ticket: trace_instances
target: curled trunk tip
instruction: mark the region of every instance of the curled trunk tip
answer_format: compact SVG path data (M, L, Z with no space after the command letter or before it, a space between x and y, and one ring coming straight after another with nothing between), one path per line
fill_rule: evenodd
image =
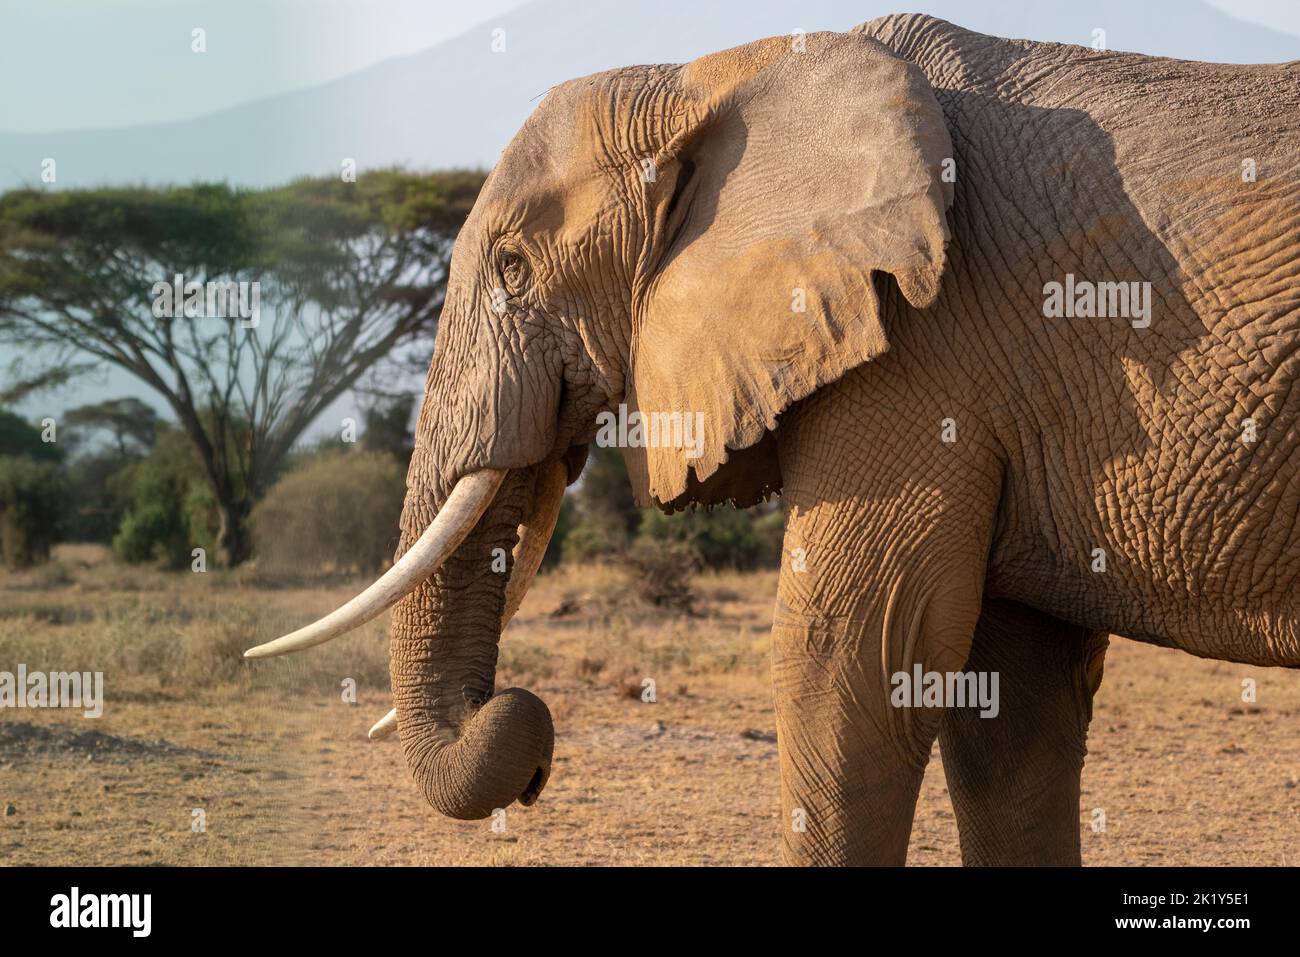
M554 726L548 707L540 698L523 688L510 688L496 694L466 722L459 738L451 743L441 741L419 754L419 743L407 751L416 779L422 782L428 802L442 814L460 820L480 820L518 800L523 806L534 803L549 779L554 747ZM418 736L404 736L404 740L418 742Z

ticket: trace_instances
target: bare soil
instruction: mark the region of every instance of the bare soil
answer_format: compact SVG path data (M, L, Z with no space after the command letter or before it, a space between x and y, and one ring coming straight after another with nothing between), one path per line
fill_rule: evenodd
M767 631L776 581L773 574L703 576L697 584L699 616L668 615L633 603L617 571L571 568L541 577L503 641L500 686L524 685L545 698L556 717L556 759L550 784L534 808L510 807L498 821L454 822L433 815L407 773L397 740L368 743L365 730L389 708L383 624L287 661L244 663L237 652L327 610L350 594L351 584L264 590L237 576L141 573L73 552L55 569L0 577L0 669L103 670L107 689L104 716L90 720L73 711L0 709L0 864L348 864L352 865L777 864L780 858L777 750L767 665ZM1219 663L1116 638L1112 643L1092 728L1080 814L1085 864L1295 865L1300 862L1300 673ZM923 865L959 864L957 834L936 748L918 806L908 861ZM1242 681L1256 681L1257 701L1242 702ZM654 679L655 703L642 701L644 679ZM358 702L345 701L348 682L355 682Z

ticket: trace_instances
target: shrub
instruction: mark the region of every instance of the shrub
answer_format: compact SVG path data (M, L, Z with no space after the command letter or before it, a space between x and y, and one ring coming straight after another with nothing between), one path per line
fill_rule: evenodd
M572 523L564 532L562 552L565 561L582 562L605 558L624 553L627 549L631 538L621 518L611 511L601 507L575 508Z
M725 506L706 511L702 509L670 515L666 515L656 509L645 511L639 533L639 538L662 542L676 542L689 546L706 567L746 570L757 568L774 568L780 565L783 534L783 516L776 504L766 504L752 509L741 510Z
M691 585L691 577L700 570L699 556L688 543L647 539L642 539L635 542L628 550L623 560L630 573L629 588L654 606L688 614L693 613L697 597Z
M398 524L406 487L403 467L387 454L333 451L317 453L283 478L254 509L251 521L259 575L296 578L335 573L375 573L391 560L399 537Z
M633 538L640 521L640 513L634 503L622 455L619 449L592 445L581 479L566 497L571 503L571 520L561 528L557 526L557 535L562 535L562 554L565 561L587 561L623 554Z
M580 481L565 500L568 512L557 526L552 552L558 551L566 562L591 562L623 556L640 541L683 545L703 567L743 570L780 567L784 520L777 502L768 502L743 511L725 505L708 511L701 509L667 515L654 508L636 509L622 454L618 449L593 445Z
M63 456L62 450L56 443L43 441L42 431L34 427L21 417L6 410L0 410L0 448L6 456L30 458L38 461L59 462Z
M143 458L143 454L126 456L116 449L101 449L75 456L65 467L70 507L63 526L64 540L74 542L93 542L110 544L123 523L131 503L124 485L133 464Z
M56 533L64 511L64 488L56 465L51 461L41 461L25 456L0 456L0 559L9 568L24 568L48 559L51 544L56 540Z
M169 503L152 502L133 510L124 517L113 540L114 552L127 563L141 563L155 561L169 565L178 565L182 563L181 555L186 551L185 535L178 508Z
M202 547L210 552L215 546L217 519L215 504L186 435L174 429L163 434L145 458L127 467L121 479L129 505L113 540L113 548L120 558L131 563L154 562L173 568L184 567L190 562L193 548Z

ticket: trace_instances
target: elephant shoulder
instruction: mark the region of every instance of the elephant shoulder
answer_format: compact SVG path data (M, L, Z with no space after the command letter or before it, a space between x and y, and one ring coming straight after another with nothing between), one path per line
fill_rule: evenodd
M882 16L861 24L850 31L876 40L900 58L919 65L936 88L980 86L987 78L1007 69L1041 44L1031 41L1006 39L969 30L939 18L925 14L909 13Z
M904 56L904 50L911 50L948 40L982 39L989 40L998 39L963 28L937 17L919 13L898 13L877 17L856 26L850 32L861 34L877 40Z

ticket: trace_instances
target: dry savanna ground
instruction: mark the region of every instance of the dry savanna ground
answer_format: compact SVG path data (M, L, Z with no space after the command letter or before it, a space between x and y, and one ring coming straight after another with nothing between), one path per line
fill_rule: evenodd
M453 822L432 815L406 773L397 741L369 743L364 732L389 707L384 622L289 659L245 663L239 652L324 613L353 592L353 585L259 588L248 573L170 574L115 565L93 548L68 547L42 569L0 575L0 669L104 671L106 708L98 720L53 710L0 710L0 864L773 864L778 862L778 771L766 646L775 575L708 574L696 580L696 615L674 615L643 605L617 569L574 568L541 575L503 641L499 683L529 687L550 703L558 729L552 781L536 807L508 809L504 822ZM1300 861L1300 673L1219 663L1118 639L1113 642L1092 729L1081 813L1085 864L1293 865ZM915 864L958 864L956 830L937 753L924 782L909 858ZM656 703L641 700L645 677L655 679ZM1257 701L1241 701L1246 677L1257 682ZM345 680L356 682L358 703L344 701ZM1105 830L1093 830L1094 808L1104 811Z

